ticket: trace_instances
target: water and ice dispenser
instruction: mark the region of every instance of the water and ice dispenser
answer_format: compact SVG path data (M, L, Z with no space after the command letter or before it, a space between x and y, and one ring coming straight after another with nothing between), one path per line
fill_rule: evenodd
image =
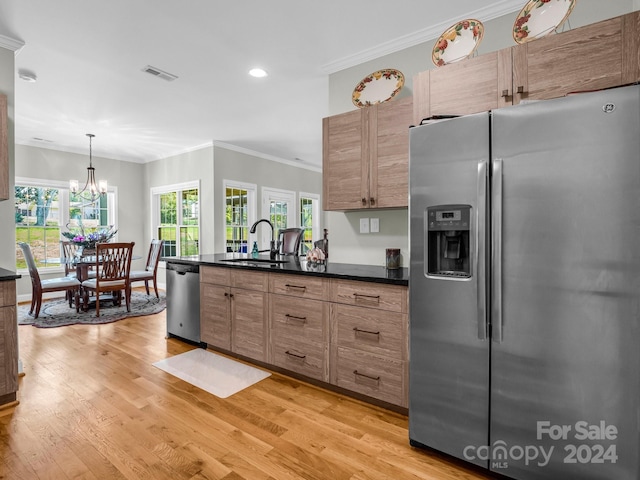
M467 278L471 276L470 222L471 214L471 205L439 205L427 208L426 223L427 237L426 265L427 275L451 278Z

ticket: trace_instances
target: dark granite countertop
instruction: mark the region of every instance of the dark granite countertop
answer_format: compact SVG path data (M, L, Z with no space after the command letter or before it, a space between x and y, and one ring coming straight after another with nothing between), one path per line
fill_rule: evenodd
M276 259L282 263L273 264L266 262L254 261L249 254L207 254L207 255L176 257L163 257L162 260L171 263L225 267L293 274L316 276L399 285L408 286L408 268L402 268L395 270L389 270L381 266L364 265L326 262L327 264L314 269L308 265L304 257L283 256ZM269 260L268 255L260 255L258 260Z
M21 278L21 274L18 274L14 271L7 270L3 268L0 268L0 281L6 281L15 280Z

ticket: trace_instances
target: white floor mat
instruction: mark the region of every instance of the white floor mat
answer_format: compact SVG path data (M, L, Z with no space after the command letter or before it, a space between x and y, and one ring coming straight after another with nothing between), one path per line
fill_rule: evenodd
M208 392L221 398L226 398L270 376L270 373L199 348L153 363L154 366Z

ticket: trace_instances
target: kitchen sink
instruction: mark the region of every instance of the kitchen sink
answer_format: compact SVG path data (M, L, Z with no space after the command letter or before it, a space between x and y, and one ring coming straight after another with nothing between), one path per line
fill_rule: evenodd
M272 265L287 263L289 262L286 260L276 260L256 258L234 258L232 259L222 259L219 261L224 262L240 263L253 264L255 263L260 264L274 264Z

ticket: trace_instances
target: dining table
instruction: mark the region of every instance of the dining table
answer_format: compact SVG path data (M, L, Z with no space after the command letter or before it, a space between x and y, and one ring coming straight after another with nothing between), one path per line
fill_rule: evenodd
M81 283L91 277L89 272L90 272L91 267L95 267L97 262L96 255L83 255L85 256L64 257L47 259L46 263L50 264L71 265L75 266L76 272L76 277ZM91 301L86 305L84 305L82 287L80 287L79 297L73 300L79 302L80 311L87 311L91 308L95 308L95 300ZM119 291L110 297L102 297L100 301L119 301L120 295L120 291ZM143 258L139 255L133 254L131 258L132 260L137 260Z

